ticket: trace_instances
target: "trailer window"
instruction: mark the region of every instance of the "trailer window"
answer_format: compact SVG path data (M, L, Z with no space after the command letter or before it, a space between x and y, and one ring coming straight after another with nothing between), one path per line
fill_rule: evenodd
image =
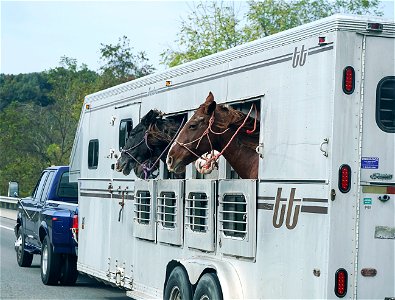
M151 206L151 196L149 191L137 191L135 198L135 217L136 221L140 224L149 224L150 222Z
M132 119L123 119L125 120L121 120L119 128L119 150L122 150L125 145L128 138L133 128L133 123Z
M245 197L243 194L228 194L224 196L222 203L222 219L219 221L223 224L221 230L225 234L223 235L232 237L243 238L246 236L247 222L247 207Z
M175 228L176 218L176 197L174 192L161 192L159 197L157 198L158 200L158 220L161 225L166 228Z
M96 138L95 140L91 140L89 141L88 152L88 168L91 169L96 169L98 165L99 144L99 142Z
M187 226L190 226L191 230L197 232L207 232L208 228L208 201L206 193L198 193L192 192L194 193L189 193L187 200Z
M395 76L389 76L385 77L378 83L376 93L376 122L380 129L386 132L395 133Z

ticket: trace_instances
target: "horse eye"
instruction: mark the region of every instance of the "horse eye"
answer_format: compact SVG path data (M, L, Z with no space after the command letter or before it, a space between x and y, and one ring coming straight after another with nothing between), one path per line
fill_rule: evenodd
M189 129L196 129L197 125L195 124L190 124L189 127Z

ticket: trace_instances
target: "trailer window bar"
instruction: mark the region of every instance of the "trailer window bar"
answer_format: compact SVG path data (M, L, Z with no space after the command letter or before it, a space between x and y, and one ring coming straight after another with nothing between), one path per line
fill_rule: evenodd
M380 80L377 86L376 93L376 122L379 128L385 132L391 133L395 133L395 76L387 76Z
M194 192L189 194L186 200L186 225L189 226L192 231L197 232L207 232L209 228L208 227L208 199L206 193Z
M220 231L226 236L230 237L245 238L247 234L247 210L246 199L243 194L225 194L220 202Z
M175 228L176 222L177 200L177 199L174 192L161 192L159 196L157 198L158 203L157 204L157 217L159 224L160 224L165 228Z
M143 191L139 190L136 192L135 201L135 207L134 213L135 211L135 215L134 219L140 224L144 224L147 225L150 223L151 213L151 195L149 191Z

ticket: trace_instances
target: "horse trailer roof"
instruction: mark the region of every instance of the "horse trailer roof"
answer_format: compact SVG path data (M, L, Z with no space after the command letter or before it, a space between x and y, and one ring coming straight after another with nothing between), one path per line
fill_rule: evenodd
M378 22L383 23L385 34L395 35L395 25L393 21L384 19L379 17L336 14L335 15L312 22L247 43L196 60L159 72L131 81L88 95L85 101L92 102L114 96L132 90L159 82L163 82L167 80L212 66L222 64L240 58L248 56L290 43L299 41L318 34L326 32L341 31L366 32L366 26L367 22Z

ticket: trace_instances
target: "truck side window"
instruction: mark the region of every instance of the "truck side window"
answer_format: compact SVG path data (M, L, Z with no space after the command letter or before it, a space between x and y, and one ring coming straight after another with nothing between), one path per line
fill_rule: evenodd
M391 133L395 133L395 76L386 76L378 83L376 91L376 122L379 128L384 131Z
M128 138L132 129L133 129L133 124L132 119L124 119L122 120L121 120L119 128L119 150L121 151L125 145Z
M33 193L33 197L32 197L34 201L40 201L42 193L43 193L43 188L48 177L49 173L50 172L44 172L41 177L38 184L37 184L35 189Z
M45 184L45 187L43 189L43 193L42 193L40 201L43 202L47 200L48 199L48 195L49 189L52 184L52 181L54 176L54 172L52 170L49 174Z
M88 168L91 169L96 169L98 165L99 144L99 141L96 139L89 141L88 152Z

